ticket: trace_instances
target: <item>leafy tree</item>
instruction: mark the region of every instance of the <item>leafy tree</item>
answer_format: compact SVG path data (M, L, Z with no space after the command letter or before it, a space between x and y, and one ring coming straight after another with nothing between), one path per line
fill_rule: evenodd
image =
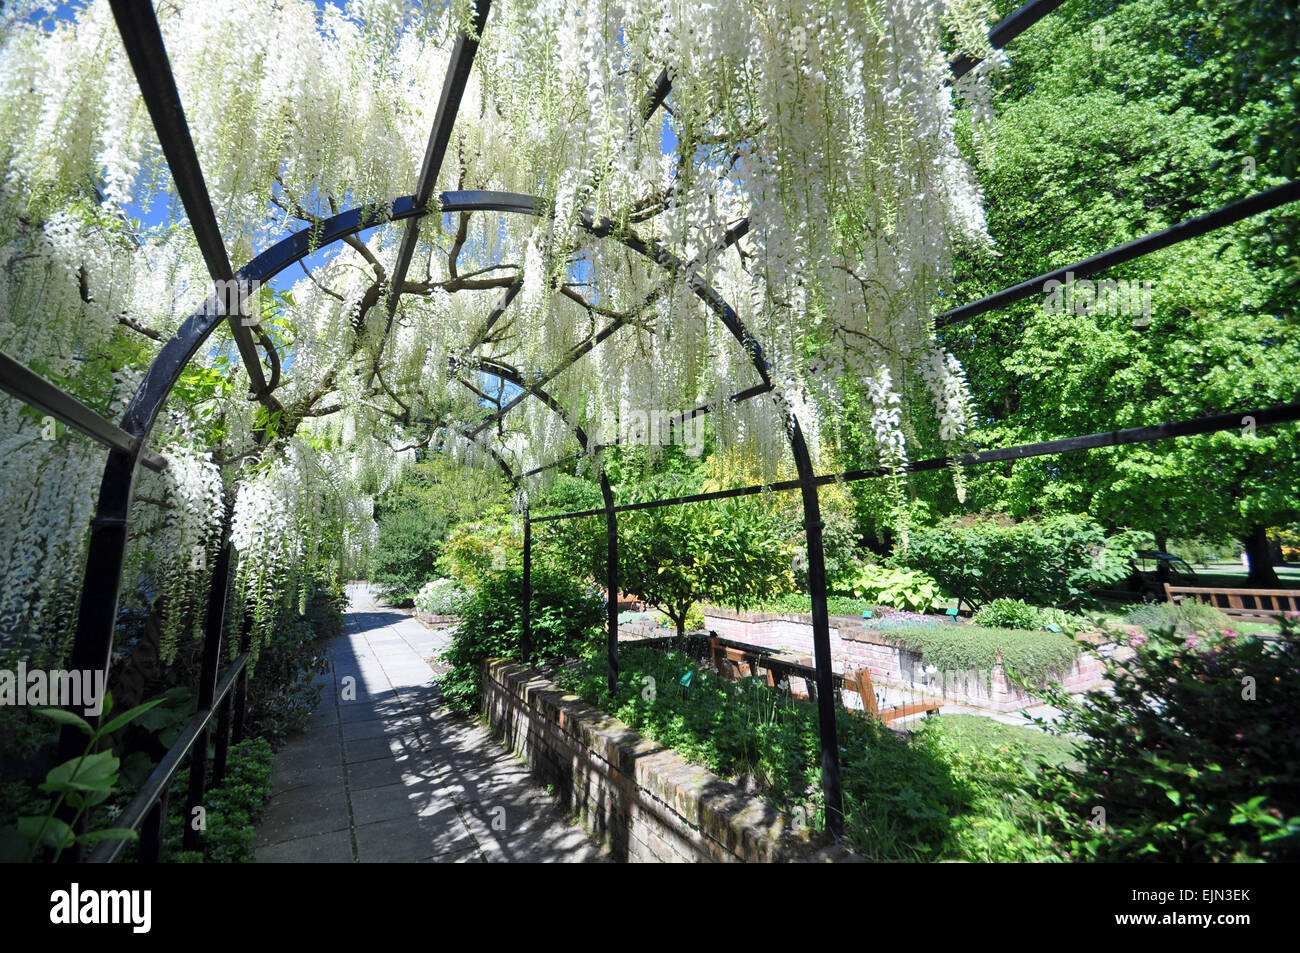
M784 540L777 517L742 500L673 505L626 512L619 516L619 583L622 590L635 595L665 612L673 622L679 637L684 636L687 614L698 599L708 598L740 608L793 589L790 545ZM539 542L551 551L551 558L572 569L579 566L602 584L605 577L606 550L603 517L540 524ZM628 488L627 503L681 496L698 490L700 486L673 475L659 475Z
M1002 255L996 263L960 261L955 300L970 300L1284 181L1295 163L1276 136L1263 146L1254 137L1296 121L1296 94L1278 65L1296 55L1283 38L1295 35L1295 15L1270 22L1277 4L1231 4L1231 16L1222 22L1195 0L1072 3L1018 39L998 102L992 145L973 149L986 195L989 227ZM1294 400L1300 332L1294 313L1295 260L1277 252L1295 239L1296 212L1285 209L1114 269L1100 277L1152 282L1152 314L1049 313L1038 296L943 331L941 337L963 360L980 413L977 445L998 446L1249 409ZM1300 430L1293 426L1258 429L1244 417L1238 430L1122 449L1018 461L972 474L970 502L977 508L1004 508L1012 514L1086 512L1108 524L1150 530L1161 543L1166 535L1235 535L1247 545L1253 584L1275 585L1263 529L1300 516ZM940 497L940 509L956 508L949 490Z

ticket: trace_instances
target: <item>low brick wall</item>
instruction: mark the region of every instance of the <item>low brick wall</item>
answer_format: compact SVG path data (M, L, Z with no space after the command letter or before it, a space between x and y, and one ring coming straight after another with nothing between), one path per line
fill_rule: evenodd
M447 615L435 615L417 610L412 612L415 619L428 627L438 627L450 625L458 625L461 620L459 616Z
M645 739L623 723L564 692L533 669L500 659L489 659L483 669L483 710L495 732L527 763L541 780L554 786L557 796L595 834L607 842L614 858L631 862L839 861L856 859L845 849L828 845L812 830L796 830L789 817L761 799L687 761L677 753Z
M990 672L948 673L946 683L941 674L927 674L921 653L884 640L876 631L863 626L861 618L850 616L830 617L831 656L855 669L868 668L874 683L923 691L928 696L941 696L956 703L1005 712L1039 704L1039 700L1009 682L1000 664ZM704 607L705 627L722 637L798 656L813 656L811 615L806 613L745 613L718 607ZM1081 653L1061 680L1068 692L1085 692L1105 684L1102 662L1091 654Z

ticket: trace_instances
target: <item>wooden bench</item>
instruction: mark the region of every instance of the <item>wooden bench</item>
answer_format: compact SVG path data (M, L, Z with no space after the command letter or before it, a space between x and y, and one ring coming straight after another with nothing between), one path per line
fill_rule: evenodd
M759 672L759 657L751 653L722 644L718 638L710 638L711 661L720 676L734 680L746 677L764 677L767 684L772 685L773 681L769 670L764 675Z
M937 701L923 701L891 706L881 709L877 700L868 669L860 669L854 672L846 672L843 678L843 688L858 692L863 704L863 714L868 717L874 717L886 724L899 719L922 713L928 716L941 710L942 703Z
M1187 599L1213 606L1228 616L1246 621L1273 622L1285 612L1300 611L1300 590L1226 588L1173 586L1167 583L1164 587L1168 601L1176 605ZM1247 599L1253 602L1252 606L1244 605Z

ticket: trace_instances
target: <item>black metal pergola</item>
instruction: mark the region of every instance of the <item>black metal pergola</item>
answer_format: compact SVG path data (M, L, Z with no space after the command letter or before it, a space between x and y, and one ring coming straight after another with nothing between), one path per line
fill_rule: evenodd
M533 216L553 214L543 199L518 193L434 190L489 10L490 0L476 0L473 31L457 36L414 194L341 212L287 236L234 272L222 240L156 18L149 4L110 0L119 31L206 266L217 288L264 283L317 250L388 222L405 222L386 305L390 328L419 236L420 220L430 214L485 212ZM167 461L146 447L155 419L186 366L222 322L228 322L251 383L251 397L273 410L280 369L274 347L259 327L246 325L226 294L211 296L163 346L132 398L120 424L114 424L6 355L0 354L0 388L93 438L109 450L90 533L70 666L89 671L108 671L128 532L128 515L139 465L161 471ZM799 489L804 511L827 831L838 837L843 831L843 806L818 486L881 477L881 469L817 475L798 418L778 399L797 479L654 501L616 505L608 477L600 473L603 508L524 519L523 658L531 656L530 585L532 523L604 515L607 541L607 655L611 690L618 682L618 512ZM229 741L243 737L250 630L241 625L234 661L221 671L223 632L234 553L229 540L230 506L222 515L222 542L206 604L197 712L116 823L141 832L141 860L156 861L161 849L168 793L183 759L190 757L189 806L203 802L208 749L215 742L214 781L222 779ZM481 444L514 483L621 442L594 443L544 386L616 332L625 322L615 319L570 352L559 366L531 380L488 358L465 359L462 366L498 376L521 389L485 420L459 430L462 437ZM1300 182L1290 182L946 312L935 319L940 328L1039 294L1045 282L1072 272L1079 279L1300 199ZM592 238L616 241L684 284L728 330L748 356L761 382L722 400L740 402L776 392L763 351L732 308L696 271L699 261L736 243L748 232L748 220L732 226L696 261L684 261L665 247L584 211L578 227ZM1259 426L1300 421L1300 402L921 461L908 465L911 472L942 469L955 462L968 466L1237 429L1248 415ZM528 397L540 401L572 430L579 452L518 473L480 436ZM999 49L1060 5L1063 0L1031 0L989 31L990 44ZM520 283L510 285L467 350L476 350L519 292ZM665 68L645 97L642 122L654 116L672 88ZM91 861L117 860L124 842L107 840L90 852ZM61 741L64 758L81 751L77 730L65 728ZM966 74L976 63L963 55L950 64L955 78ZM680 422L717 409L707 403L673 419ZM197 846L198 832L186 829L186 848ZM258 354L260 346L272 368L269 382Z

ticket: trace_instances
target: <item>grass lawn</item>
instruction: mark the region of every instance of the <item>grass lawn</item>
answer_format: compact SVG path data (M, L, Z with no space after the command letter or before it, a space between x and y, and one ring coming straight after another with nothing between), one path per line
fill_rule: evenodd
M1027 769L1034 770L1040 761L1077 768L1078 762L1072 755L1073 742L1035 728L1007 724L984 716L955 714L939 716L938 725L945 739L961 753L996 752L1000 749L1008 749L1006 753L1017 754Z

